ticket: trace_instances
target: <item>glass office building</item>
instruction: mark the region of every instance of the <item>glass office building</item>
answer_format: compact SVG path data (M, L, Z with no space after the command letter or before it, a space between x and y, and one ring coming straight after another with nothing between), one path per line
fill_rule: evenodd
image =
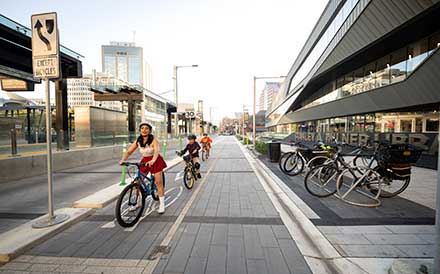
M437 137L439 130L440 76L440 0L397 0L393 1L379 0L330 0L297 58L292 66L277 98L273 100L272 111L266 115L266 125L270 131L287 135L294 133L294 137L305 140L322 140L329 141L335 138L353 143L363 142L369 139L383 139L398 143L410 143L425 149L421 165L436 167L437 145Z
M110 42L110 45L102 45L102 71L110 74L119 79L134 85L144 86L143 75L144 75L143 62L143 48L135 46L135 43L131 42Z

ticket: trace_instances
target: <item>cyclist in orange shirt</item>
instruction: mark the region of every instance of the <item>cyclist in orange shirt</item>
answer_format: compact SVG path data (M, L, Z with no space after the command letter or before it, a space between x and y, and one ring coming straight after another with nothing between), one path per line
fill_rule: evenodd
M210 152L212 140L208 135L207 133L203 133L203 136L200 141L202 145L203 148L206 144L207 155L208 157L210 156Z

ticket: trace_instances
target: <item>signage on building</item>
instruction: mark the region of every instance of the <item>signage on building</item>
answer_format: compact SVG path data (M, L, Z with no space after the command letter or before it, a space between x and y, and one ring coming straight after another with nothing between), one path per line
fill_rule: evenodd
M32 47L33 73L35 78L46 79L55 79L60 77L59 39L57 23L57 13L45 13L43 14L36 14L31 16L32 38Z
M2 90L7 91L34 91L34 83L29 81L22 80L16 79L1 79L1 84Z

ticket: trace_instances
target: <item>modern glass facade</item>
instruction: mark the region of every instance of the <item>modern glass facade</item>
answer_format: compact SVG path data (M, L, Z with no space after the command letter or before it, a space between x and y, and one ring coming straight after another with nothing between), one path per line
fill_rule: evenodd
M306 59L292 78L291 78L289 86L289 93L295 90L298 84L306 77L325 50L329 44L336 34L359 1L360 0L347 0L343 6L339 11L324 33L316 44L311 51Z
M332 81L323 86L316 94L325 94L316 100L313 96L308 99L309 103L305 102L306 104L303 109L334 101L342 98L403 81L413 73L421 63L429 57L436 49L440 48L440 31L434 34L393 52L366 65L356 69L339 78Z
M136 47L133 43L115 42L111 42L111 45L102 45L102 68L103 72L109 73L119 79L127 82L133 85L137 85L144 86L143 79L144 70L143 65L143 49L140 47Z

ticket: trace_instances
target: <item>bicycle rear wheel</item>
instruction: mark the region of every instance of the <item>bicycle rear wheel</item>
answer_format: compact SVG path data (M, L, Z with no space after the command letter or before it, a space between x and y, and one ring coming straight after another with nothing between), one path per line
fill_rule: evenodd
M194 176L192 171L185 170L183 178L185 187L188 189L192 189L195 181L195 176Z
M384 178L383 182L381 185L380 197L383 198L391 198L396 196L403 192L408 186L410 182L410 177L406 178L398 179L394 179L387 177L388 178ZM378 191L375 185L371 186L370 187L370 192L374 195L376 195ZM379 171L380 167L377 167L373 170L378 171Z
M119 196L116 206L115 213L117 221L122 227L130 227L136 224L139 220L143 213L145 205L145 192L141 188L139 184L135 181L125 187Z
M291 154L290 157L287 158L284 163L284 169L286 174L290 176L295 176L299 174L303 171L304 167L305 164L303 158L297 153L293 153L295 154Z
M340 175L340 170L336 166L332 164L326 164L324 165L320 165L312 167L307 173L304 180L304 184L307 191L311 194L315 196L320 198L327 197L333 195L336 191L336 183L339 173Z

